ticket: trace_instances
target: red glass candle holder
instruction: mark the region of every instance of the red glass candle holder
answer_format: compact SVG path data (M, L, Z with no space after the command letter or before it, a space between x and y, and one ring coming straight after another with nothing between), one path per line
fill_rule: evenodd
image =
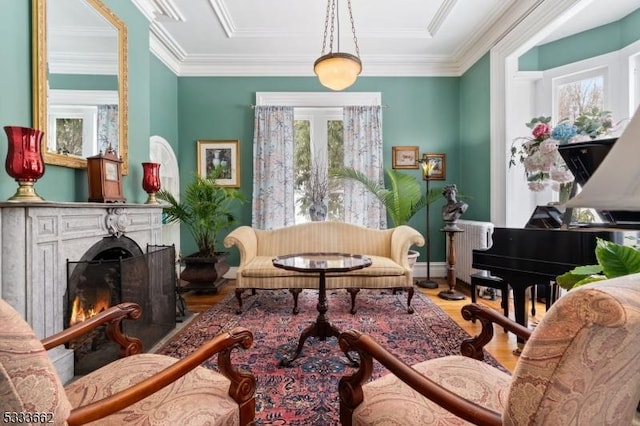
M34 185L37 180L43 176L45 167L41 149L41 144L44 133L37 129L15 126L5 126L4 129L7 135L8 144L8 148L5 166L7 173L18 182L19 186L15 194L8 200L17 202L44 201L35 191Z
M156 198L156 193L160 190L161 186L159 170L161 164L152 162L142 162L143 172L142 188L149 194L146 204L159 204Z

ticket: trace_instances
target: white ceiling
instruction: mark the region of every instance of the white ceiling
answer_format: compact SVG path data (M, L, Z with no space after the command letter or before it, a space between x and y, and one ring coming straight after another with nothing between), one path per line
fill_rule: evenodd
M150 44L152 52L178 75L313 76L313 63L321 54L327 0L132 0L150 22ZM483 55L518 21L540 2L547 0L351 0L356 32L363 67L362 76L403 76L460 75ZM545 36L544 41L549 41L620 19L640 7L640 0L577 0L576 15ZM339 0L342 52L355 53L347 9L347 0Z

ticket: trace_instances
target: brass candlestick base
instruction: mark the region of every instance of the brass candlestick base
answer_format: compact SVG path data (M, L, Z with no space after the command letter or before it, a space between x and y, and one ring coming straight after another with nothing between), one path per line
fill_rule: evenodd
M160 204L156 197L156 193L155 192L152 192L148 193L148 198L145 204Z
M19 186L16 192L8 201L15 202L39 202L44 201L36 192L34 186L35 182L31 181L25 181L17 180Z

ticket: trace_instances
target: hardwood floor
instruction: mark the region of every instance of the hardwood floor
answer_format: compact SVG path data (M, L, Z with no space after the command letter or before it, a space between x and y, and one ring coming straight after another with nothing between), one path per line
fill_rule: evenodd
M479 323L474 324L463 319L460 311L462 306L471 302L469 295L469 289L463 284L455 287L467 295L467 299L460 301L448 301L438 297L438 293L447 288L445 279L435 279L441 286L437 289L427 289L417 288L417 290L426 295L432 300L461 326L465 330L471 335L477 334L481 327ZM517 348L516 337L510 333L505 333L501 327L496 327L494 338L485 348L510 371L514 370L518 357L512 353ZM187 309L191 312L203 312L220 301L229 292L234 290L234 281L230 279L217 294L198 294L190 292L183 295L187 305ZM502 312L499 299L494 301L478 298L477 302ZM536 307L537 317L529 317L530 325L541 318L545 311L545 305L537 302ZM510 315L513 319L513 308L511 303Z

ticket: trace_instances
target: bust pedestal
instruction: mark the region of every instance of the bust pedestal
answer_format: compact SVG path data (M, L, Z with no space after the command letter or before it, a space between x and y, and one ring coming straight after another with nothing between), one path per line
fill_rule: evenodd
M447 260L447 282L449 289L441 291L438 295L441 298L447 300L465 300L465 295L455 289L456 281L455 263L456 263L454 240L455 241L455 234L465 231L456 226L454 222L453 226L448 223L446 227L441 230L446 233L449 239L449 248Z

